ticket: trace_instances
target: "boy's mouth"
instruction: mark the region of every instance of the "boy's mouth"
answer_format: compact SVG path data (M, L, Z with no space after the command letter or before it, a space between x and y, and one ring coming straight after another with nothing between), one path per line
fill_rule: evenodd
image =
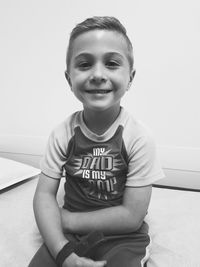
M97 89L93 89L91 90L86 90L87 93L92 94L107 94L111 92L112 90L107 89L109 90Z

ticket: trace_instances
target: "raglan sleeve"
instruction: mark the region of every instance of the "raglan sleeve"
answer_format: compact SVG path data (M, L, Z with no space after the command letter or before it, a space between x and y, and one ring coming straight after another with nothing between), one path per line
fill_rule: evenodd
M67 150L68 138L66 130L65 130L63 125L60 125L52 131L48 139L45 152L41 160L40 165L41 172L45 174L45 175L55 179L59 179L62 177L63 173L63 168L66 162L67 158Z
M151 184L165 177L160 161L157 150L155 141L152 135L148 134L138 137L138 138L130 147L128 158L128 170L126 186L131 186L135 187L146 186Z

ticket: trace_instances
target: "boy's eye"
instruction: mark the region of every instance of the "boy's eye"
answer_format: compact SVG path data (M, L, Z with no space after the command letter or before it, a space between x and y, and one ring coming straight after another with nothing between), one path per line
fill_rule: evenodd
M120 65L120 63L116 61L112 60L111 60L107 62L106 61L106 65L109 69L110 68L114 69L119 67Z
M91 63L90 62L84 61L85 62L81 62L77 64L78 68L81 69L86 69L90 67L91 67Z

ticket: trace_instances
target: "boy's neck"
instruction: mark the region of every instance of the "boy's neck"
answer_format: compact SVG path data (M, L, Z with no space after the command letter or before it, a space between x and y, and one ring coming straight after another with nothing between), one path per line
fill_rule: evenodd
M97 111L90 110L86 108L84 108L83 114L83 118L86 125L92 132L96 134L101 135L106 132L109 128L114 122L117 118L119 114L121 109L120 106L117 108L116 108L113 110Z

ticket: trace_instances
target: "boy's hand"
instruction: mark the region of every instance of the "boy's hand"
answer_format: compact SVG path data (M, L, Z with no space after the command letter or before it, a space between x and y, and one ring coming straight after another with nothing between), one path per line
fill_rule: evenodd
M67 257L63 264L63 267L101 267L106 266L106 261L94 261L90 259L84 257L80 257L74 253L73 253L68 257Z

